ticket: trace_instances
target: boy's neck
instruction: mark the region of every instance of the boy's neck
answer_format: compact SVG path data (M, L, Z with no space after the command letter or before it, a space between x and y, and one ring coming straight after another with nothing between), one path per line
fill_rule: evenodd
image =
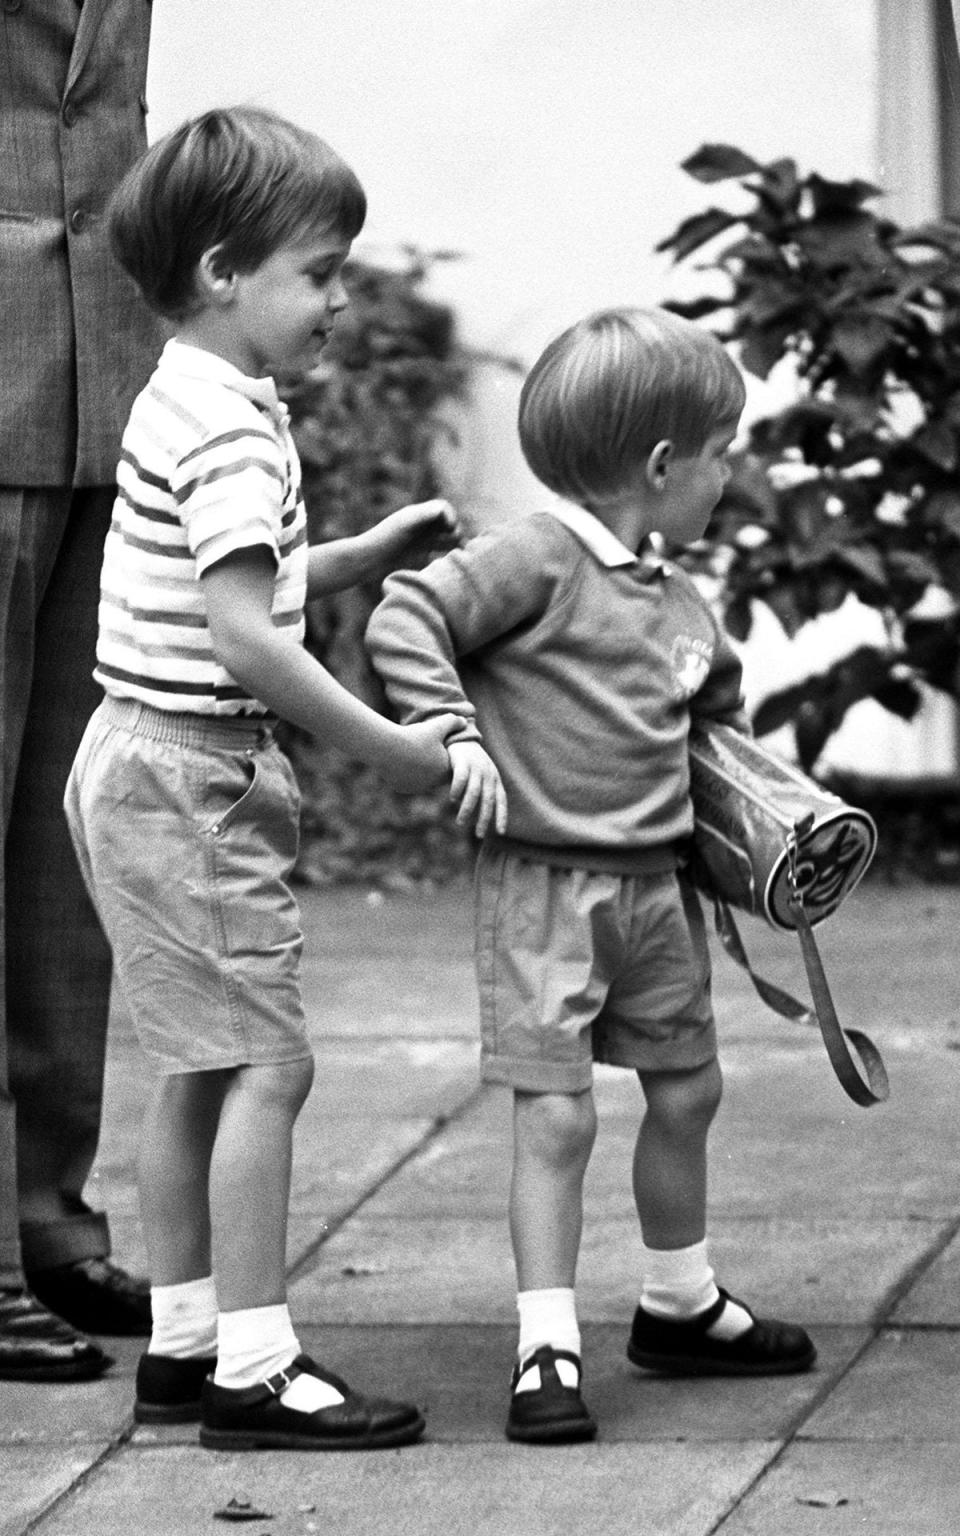
M184 345L195 347L212 354L231 364L247 377L251 376L245 352L236 343L232 325L224 323L224 317L216 310L203 310L186 318L178 324L173 338Z
M651 523L651 511L642 493L626 496L585 507L600 522L632 553L637 554L654 530Z

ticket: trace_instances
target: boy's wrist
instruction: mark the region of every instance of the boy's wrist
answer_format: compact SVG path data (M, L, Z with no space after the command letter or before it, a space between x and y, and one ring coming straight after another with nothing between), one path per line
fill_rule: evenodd
M463 720L448 733L444 740L443 746L448 749L453 746L471 743L482 744L482 736L475 723L469 720Z

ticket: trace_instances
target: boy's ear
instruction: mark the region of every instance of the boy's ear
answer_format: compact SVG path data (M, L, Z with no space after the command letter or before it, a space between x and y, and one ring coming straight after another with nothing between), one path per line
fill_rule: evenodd
M224 304L231 300L235 291L236 275L225 259L222 245L217 245L204 251L198 261L196 275L196 287L200 294L210 303Z
M666 482L669 464L674 454L674 448L671 440L665 439L658 442L649 455L645 465L645 477L649 486L656 491L662 490Z

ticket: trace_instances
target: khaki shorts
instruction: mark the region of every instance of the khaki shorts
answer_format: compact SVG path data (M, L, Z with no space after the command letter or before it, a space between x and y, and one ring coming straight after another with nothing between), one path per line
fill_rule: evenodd
M107 698L91 718L68 782L65 807L80 864L111 946L117 980L144 1051L163 1074L258 1065L277 1065L308 1058L300 985L301 932L298 906L287 882L297 853L299 794L292 770L269 725L254 721L168 713L134 702Z
M716 1056L716 1037L710 995L710 962L703 916L697 896L685 878L675 872L625 876L554 867L500 851L482 851L476 876L476 959L481 1014L481 1072L484 1080L532 1092L579 1092L591 1086L593 1060L644 1071L694 1070Z

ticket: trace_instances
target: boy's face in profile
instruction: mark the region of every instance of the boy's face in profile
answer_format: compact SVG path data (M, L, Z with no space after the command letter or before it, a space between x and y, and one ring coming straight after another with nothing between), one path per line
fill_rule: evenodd
M730 475L728 454L736 435L736 423L719 429L709 437L699 452L691 455L680 455L673 451L668 454L662 466L663 476L653 531L660 533L671 542L684 545L693 543L703 536L713 511L719 502Z
M316 367L339 313L349 301L342 280L342 269L350 251L350 242L332 234L318 234L277 248L254 271L237 274L233 310L236 349L233 359L246 374L256 377L282 370L308 371Z

